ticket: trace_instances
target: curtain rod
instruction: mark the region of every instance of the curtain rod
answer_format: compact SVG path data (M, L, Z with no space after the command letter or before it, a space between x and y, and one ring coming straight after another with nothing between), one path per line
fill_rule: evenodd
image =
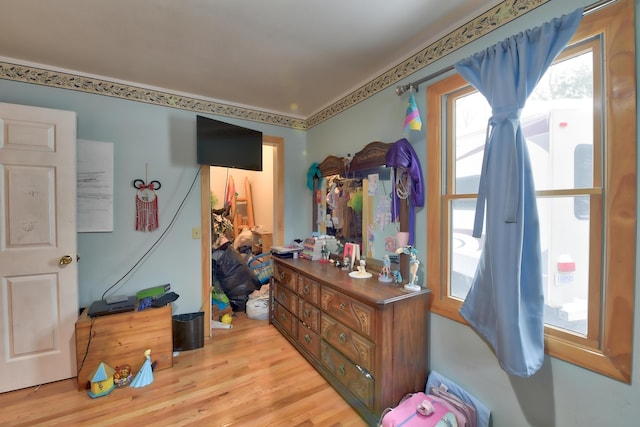
M427 76L405 85L401 85L396 87L395 91L398 96L402 95L409 90L413 90L418 91L418 86L423 83L438 77L453 70L454 66L452 65L440 70ZM618 1L619 0L602 0L585 7L583 13L583 17L591 13L607 6Z

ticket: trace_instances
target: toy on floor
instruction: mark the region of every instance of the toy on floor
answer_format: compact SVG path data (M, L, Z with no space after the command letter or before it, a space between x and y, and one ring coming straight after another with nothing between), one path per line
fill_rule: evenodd
M91 385L90 391L88 393L91 398L95 398L107 395L115 388L114 381L114 374L115 370L110 366L102 361L94 372L90 375L88 379Z
M130 385L131 387L136 388L144 387L152 383L154 379L153 376L153 371L151 361L151 350L147 349L144 353L145 359L140 369L132 381Z
M228 313L226 313L222 316L221 317L221 322L225 324L231 324L233 319L232 315Z
M126 364L115 367L114 382L117 387L123 387L128 385L131 381L133 377L131 367Z

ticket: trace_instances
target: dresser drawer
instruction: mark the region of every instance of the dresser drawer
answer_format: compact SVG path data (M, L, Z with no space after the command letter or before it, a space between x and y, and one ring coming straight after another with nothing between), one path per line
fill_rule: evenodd
M279 325L285 330L293 337L297 337L297 329L298 323L297 319L293 316L291 312L278 303L276 302L274 305L274 314L273 321Z
M274 278L281 284L294 291L296 291L297 285L297 280L298 274L294 271L277 263L274 266Z
M317 306L319 305L320 285L315 281L301 274L298 278L298 295L304 298L304 299Z
M301 346L305 348L315 359L320 360L320 344L321 340L319 335L303 324L301 322L298 326L298 335L297 339Z
M321 307L323 311L351 328L355 331L364 335L369 338L373 338L373 331L375 331L374 318L374 309L335 290L323 285L321 292Z
M323 313L321 325L321 337L325 340L349 359L373 375L376 375L373 371L374 365L375 346L372 342L353 331L334 319L324 314Z
M298 304L299 307L298 312L298 319L302 322L316 333L320 333L320 310L303 299L299 299Z
M373 410L374 396L374 381L370 374L364 372L324 341L321 341L321 359L323 366L329 370L339 382L349 389L348 390L369 408Z
M291 290L283 286L276 282L274 292L275 300L279 302L283 306L287 308L291 313L297 314L298 310L298 298L296 294Z

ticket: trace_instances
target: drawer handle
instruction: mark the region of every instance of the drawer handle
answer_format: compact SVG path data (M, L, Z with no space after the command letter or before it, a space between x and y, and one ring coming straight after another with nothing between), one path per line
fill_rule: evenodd
M339 341L341 344L345 344L346 340L346 334L343 332L339 334Z
M346 304L343 302L342 301L339 305L339 308L344 311L345 307L346 309Z
M372 376L367 370L356 364L356 368L360 371L363 376L370 380L374 380Z
M310 317L310 311L309 309L305 309L303 315L304 313L304 317L306 318Z
M310 288L308 284L305 284L304 288L303 289L303 293L308 295L310 292Z
M342 376L344 376L346 372L345 366L341 364L338 368L337 370L339 375Z
M285 277L285 273L283 272L282 271L279 275L279 276L282 281Z
M288 320L287 319L287 317L285 313L282 313L281 315L281 319L284 321Z
M309 335L307 334L304 335L304 340L305 340L307 344L311 344L312 341Z

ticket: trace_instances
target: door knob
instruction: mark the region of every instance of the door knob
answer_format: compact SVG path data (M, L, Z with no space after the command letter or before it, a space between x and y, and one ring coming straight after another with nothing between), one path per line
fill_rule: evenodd
M70 264L73 260L71 256L67 255L64 256L59 259L59 265L66 265Z

